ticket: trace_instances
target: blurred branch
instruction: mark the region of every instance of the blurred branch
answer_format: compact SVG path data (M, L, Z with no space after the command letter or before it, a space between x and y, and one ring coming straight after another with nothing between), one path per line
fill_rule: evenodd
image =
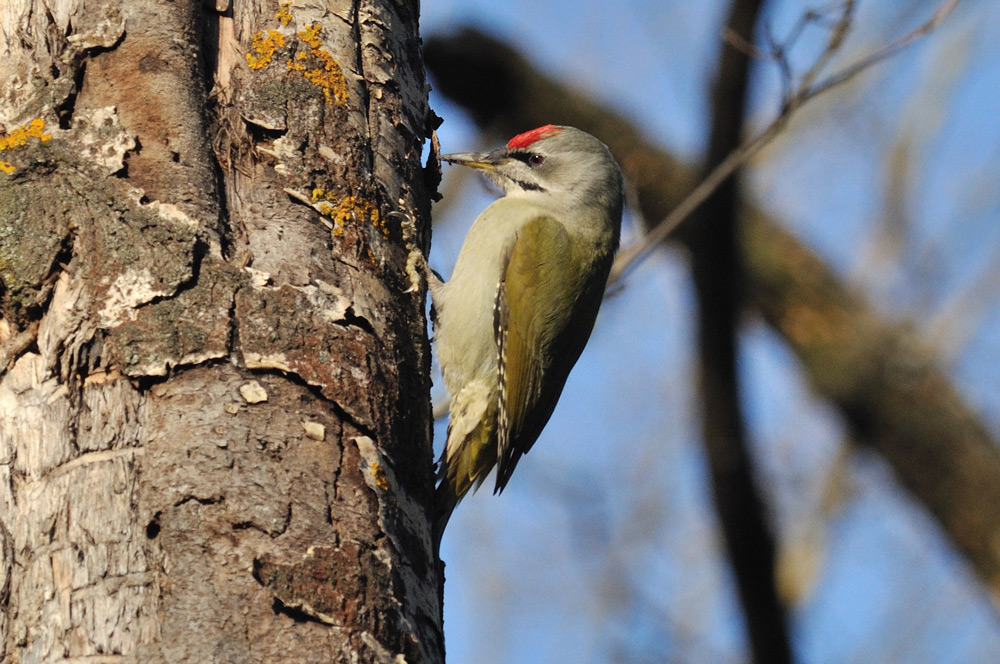
M749 302L760 310L797 353L817 392L837 404L852 429L891 463L903 485L928 508L996 596L1000 596L1000 490L1000 453L984 427L937 365L937 358L906 326L885 321L861 298L851 293L819 259L763 212L745 205L741 222L741 244ZM467 109L479 125L504 137L549 122L574 125L599 137L612 149L637 192L646 218L661 219L693 188L696 174L665 151L651 145L637 128L619 115L573 89L540 74L514 50L482 32L467 29L451 38L428 38L424 57L439 90Z
M964 402L946 375L938 367L938 356L906 326L885 321L863 299L847 290L824 262L779 228L758 209L745 211L743 239L750 299L796 351L817 392L837 404L859 441L868 444L889 460L902 484L929 509L958 548L964 553L997 599L1000 595L1000 507L1000 455L985 426Z
M689 230L692 270L697 294L699 373L703 441L711 476L712 495L744 613L752 661L762 664L785 664L792 661L784 608L778 598L775 576L775 547L765 508L756 485L753 461L747 447L736 362L740 316L743 308L743 267L738 244L738 217L743 206L740 188L733 177L722 182L695 212ZM710 140L704 171L709 176L716 165L741 144L751 59L746 51L734 46L732 40L722 42L712 91ZM725 28L733 40L748 41L752 36L764 0L731 0Z
M963 348L976 333L989 313L996 306L1000 290L1000 245L995 245L985 265L971 283L960 292L945 302L927 324L927 335L943 355L950 360Z
M912 31L824 79L816 80L842 45L853 19L855 4L852 0L843 3L840 17L831 29L824 50L796 84L792 85L792 70L787 58L789 42L779 46L772 45L769 56L782 69L786 92L780 110L775 118L754 137L733 150L684 197L656 226L642 237L640 241L620 252L613 267L610 282L614 283L661 242L743 164L753 157L783 131L793 114L810 100L842 84L875 65L891 57L934 30L953 10L959 0L945 0L925 23ZM796 40L802 30L795 30L789 40ZM815 12L803 16L819 16Z

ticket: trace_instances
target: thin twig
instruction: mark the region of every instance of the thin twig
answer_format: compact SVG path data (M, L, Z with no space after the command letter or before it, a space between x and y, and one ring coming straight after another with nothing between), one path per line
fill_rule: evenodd
M803 77L790 99L785 100L779 113L759 134L731 152L661 221L637 243L620 252L613 266L609 280L609 286L620 279L639 261L666 238L681 222L689 216L730 176L744 163L754 156L783 130L793 113L813 98L848 81L867 69L891 57L932 32L953 10L960 0L945 0L925 23L903 36L839 71L815 83L816 78L842 44L850 27L855 4L854 0L845 0L843 13L832 29L825 50ZM783 45L775 52L784 51Z
M903 37L877 50L868 56L841 71L829 77L816 86L805 92L803 96L803 102L845 82L870 67L882 61L891 57L930 33L940 25L958 4L959 0L946 0L935 12L929 20Z
M794 80L787 52L798 38L800 31L797 25L791 36L783 42L779 43L775 38L770 24L765 22L764 31L764 38L768 46L771 59L778 67L781 75L782 87L781 97L782 101L782 108L786 107L791 99ZM798 25L805 25L805 17L810 16L812 12L807 12L800 21Z
M798 89L800 93L810 90L816 80L842 46L851 28L856 7L856 0L845 0L839 19L830 30L825 48L810 69L802 76ZM792 100L797 106L802 104L801 94L796 94Z

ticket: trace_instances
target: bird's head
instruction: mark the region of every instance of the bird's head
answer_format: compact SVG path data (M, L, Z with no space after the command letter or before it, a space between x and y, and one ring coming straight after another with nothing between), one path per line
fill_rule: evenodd
M504 147L485 153L460 153L443 155L442 160L479 169L503 190L506 196L527 198L543 205L567 212L576 212L580 206L597 207L605 214L620 217L623 195L622 175L617 163L606 146L591 135L576 128L549 124L515 136Z

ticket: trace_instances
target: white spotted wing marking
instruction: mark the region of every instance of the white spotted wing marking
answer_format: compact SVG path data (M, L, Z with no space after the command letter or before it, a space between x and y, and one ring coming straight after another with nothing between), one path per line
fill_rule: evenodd
M494 329L494 338L497 349L498 389L498 414L497 431L498 459L504 458L510 443L510 426L506 387L507 371L507 340L509 312L507 306L505 287L506 283L505 272L509 257L508 251L502 261L501 277L497 285L493 309Z

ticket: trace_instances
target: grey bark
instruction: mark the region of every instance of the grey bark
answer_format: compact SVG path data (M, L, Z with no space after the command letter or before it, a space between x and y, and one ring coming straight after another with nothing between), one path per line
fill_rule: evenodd
M406 292L405 254L396 209L426 225L430 198L419 150L430 129L414 2L220 2L217 10L194 0L12 0L0 25L0 125L7 135L1 154L0 217L0 660L14 662L443 662L439 578L425 509L432 491L427 343L421 296Z

